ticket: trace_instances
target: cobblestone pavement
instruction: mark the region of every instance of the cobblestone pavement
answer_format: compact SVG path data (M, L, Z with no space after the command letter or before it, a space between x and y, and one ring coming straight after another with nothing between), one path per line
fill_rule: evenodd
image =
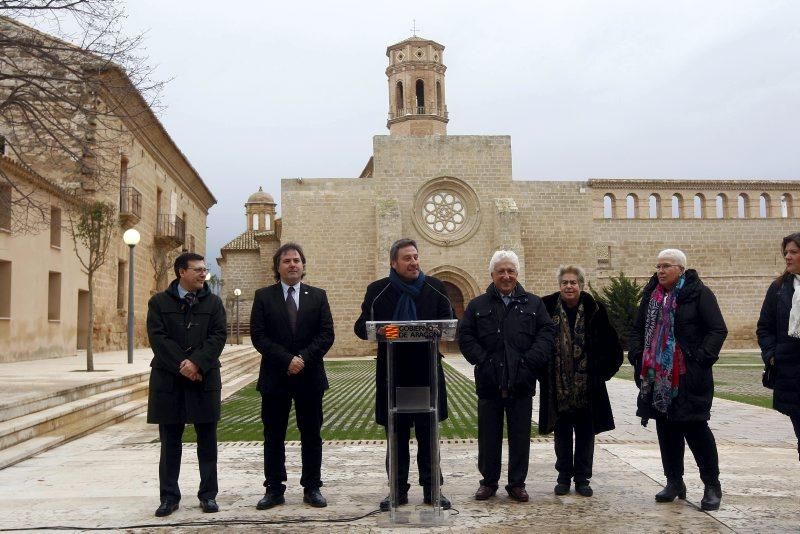
M711 424L719 444L724 501L719 512L706 513L697 509L703 490L690 454L685 458L688 500L658 505L653 498L664 482L653 425L643 429L634 414L636 390L631 381L614 379L608 383L618 429L600 436L596 450L593 480L595 497L553 496L554 458L551 439L532 439L528 483L531 502L522 504L510 501L502 489L489 502L477 502L471 497L478 485L477 446L474 440L445 441L442 446L443 489L459 513L450 515L447 526L415 531L464 532L797 532L800 521L800 465L789 420L772 410L716 399ZM299 481L300 446L292 442L287 445L288 504L269 511L256 511L255 504L262 494L263 451L259 442L221 444L219 459L221 513L202 515L193 496L199 481L194 447L187 444L181 480L184 496L179 511L163 520L152 517L158 501L156 429L139 416L0 471L0 529L63 525L91 527L141 526L128 531L189 532L200 530L242 532L272 530L291 532L318 530L341 532L390 532L385 513L345 523L314 523L331 518L351 518L372 512L387 491L383 464L385 445L382 441L325 443L323 459L324 492L330 507L316 510L303 505ZM278 521L282 524L223 526L222 521ZM421 509L421 490L413 487L408 510ZM471 377L471 368L462 358L448 357L448 361Z

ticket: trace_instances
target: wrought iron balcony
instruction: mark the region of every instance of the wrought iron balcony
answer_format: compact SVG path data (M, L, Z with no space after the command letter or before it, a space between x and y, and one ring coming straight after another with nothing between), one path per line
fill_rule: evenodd
M120 222L123 227L129 228L138 223L141 219L142 196L140 192L135 188L131 186L124 186L120 188L120 197L119 212Z
M185 244L185 223L181 218L173 214L159 214L157 217L157 223L155 239L158 244L169 246L172 248Z
M415 107L402 108L398 108L389 112L389 119L390 121L413 115L424 115L441 117L446 120L448 119L448 112L446 106L437 106L431 107L413 106Z

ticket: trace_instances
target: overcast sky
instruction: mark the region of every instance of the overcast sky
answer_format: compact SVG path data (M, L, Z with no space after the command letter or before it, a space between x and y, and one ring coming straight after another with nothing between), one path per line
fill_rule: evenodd
M260 185L280 202L280 178L357 177L371 155L372 135L387 135L386 47L410 36L414 18L418 35L443 44L450 134L506 134L512 137L513 173L516 180L581 180L600 177L741 178L800 179L800 1L648 1L642 0L489 2L464 0L419 2L417 12L406 7L415 3L363 0L264 2L185 0L136 0L128 3L130 32L147 31L146 50L161 79L172 79L164 91L162 120L175 142L191 161L218 200L209 214L207 256L213 262L221 246L245 229L244 202Z

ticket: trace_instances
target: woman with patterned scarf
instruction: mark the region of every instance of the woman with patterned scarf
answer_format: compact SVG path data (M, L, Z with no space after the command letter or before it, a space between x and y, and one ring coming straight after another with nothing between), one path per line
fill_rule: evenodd
M785 272L770 285L763 303L757 327L757 336L765 364L773 366L775 378L773 389L773 408L790 417L798 442L798 451L800 455L800 290L800 233L793 233L783 238L781 250L785 260Z
M556 495L568 495L573 478L577 494L588 497L593 494L591 483L595 435L615 428L611 406L605 382L615 375L624 359L617 333L611 324L605 306L583 290L585 279L584 269L576 266L560 266L558 273L559 291L542 298L545 306L557 328L554 352L546 379L542 379L539 419L539 432L544 435L554 431L556 459L557 483L554 489Z
M646 286L630 338L629 359L635 370L634 377L640 390L637 413L645 426L650 418L655 419L663 467L668 484L655 496L656 502L672 502L677 497L686 499L686 487L683 481L683 459L685 443L689 445L700 471L700 477L705 486L701 506L702 510L718 510L721 500L718 454L714 437L708 425L714 389L712 366L717 360L728 331L714 294L699 278L696 270L686 270L686 255L678 249L666 249L659 253L655 273Z

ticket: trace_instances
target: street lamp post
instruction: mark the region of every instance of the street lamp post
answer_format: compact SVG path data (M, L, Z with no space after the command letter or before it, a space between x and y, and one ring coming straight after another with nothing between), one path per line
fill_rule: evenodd
M242 292L238 287L234 291L235 300L236 316L236 345L240 344L240 332L239 309L239 298Z
M123 238L124 243L129 246L129 264L128 269L129 273L128 310L127 345L127 352L128 364L133 364L133 357L135 330L134 311L134 249L140 240L140 234L134 227L124 231Z

